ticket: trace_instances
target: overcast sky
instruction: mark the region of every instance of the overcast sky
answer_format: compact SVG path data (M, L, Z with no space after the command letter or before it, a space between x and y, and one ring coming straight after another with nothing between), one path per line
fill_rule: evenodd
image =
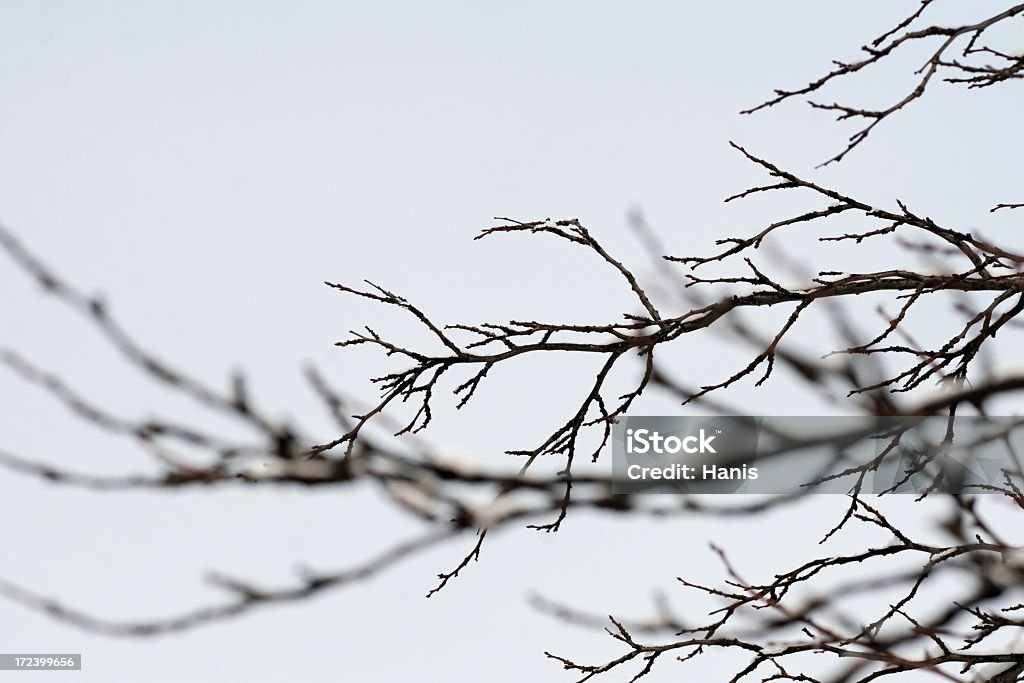
M263 408L318 430L330 425L301 379L303 362L316 362L337 385L366 400L376 396L367 379L389 365L371 353L346 353L332 344L362 324L414 336L406 322L326 289L321 282L373 280L412 299L445 323L517 318L611 322L634 305L618 279L583 251L536 236L471 241L496 216L530 219L580 217L598 238L649 278L654 273L628 225L627 213L640 209L673 254L706 253L716 238L752 232L800 205L771 199L724 206L720 200L764 178L728 146L729 139L794 170L882 204L901 198L930 216L998 237L1010 224L984 211L1019 191L1019 165L1007 155L1007 132L1019 129L1019 90L964 93L942 88L882 127L841 165L813 169L843 146L848 129L796 102L750 118L737 114L780 87L803 84L911 11L917 3L753 2L663 3L563 2L42 2L7 0L0 5L0 220L62 273L89 291L103 292L123 322L159 354L217 384L246 367ZM817 550L822 518L839 515L844 499L810 500L767 521L638 520L574 513L558 535L511 529L485 546L481 560L438 597L422 599L437 572L453 567L472 545L462 538L363 584L187 633L145 640L118 640L88 635L11 604L0 604L0 652L83 652L83 672L33 675L33 680L130 681L485 681L572 680L543 654L544 649L598 662L619 652L614 641L538 615L524 600L531 590L603 613L649 615L654 588L673 590L676 575L712 582L719 571L706 542L715 539L753 572L779 570ZM271 584L288 580L297 564L341 568L417 531L415 522L385 506L376 491L233 490L138 494L83 493L0 472L0 575L110 618L153 618L221 597L201 582L205 571L217 568ZM118 361L89 327L39 292L4 259L0 264L0 346L19 349L99 401L133 416L166 409L193 418L193 408L163 395ZM588 366L524 363L482 389L476 404L459 416L442 410L428 438L488 463L562 422ZM4 370L0 375L0 448L86 471L129 471L140 456L128 446L78 424L51 401ZM742 385L729 397L755 414L800 414L829 409L782 376L757 391ZM686 342L672 371L686 379L725 378L746 361L711 338ZM907 85L908 72L882 70L834 94L878 105ZM670 414L679 408L655 394L633 412ZM691 667L691 680L716 680L711 660ZM666 662L649 680L674 680L685 671ZM816 348L813 321L798 340ZM857 260L889 257L867 245Z

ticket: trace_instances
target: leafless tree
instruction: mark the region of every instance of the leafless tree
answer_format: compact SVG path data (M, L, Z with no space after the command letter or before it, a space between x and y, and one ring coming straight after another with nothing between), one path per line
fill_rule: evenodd
M154 383L246 428L251 437L240 441L170 419L136 419L115 414L16 350L0 350L3 365L65 406L76 417L108 433L133 439L160 472L109 478L47 465L45 457L0 451L0 463L9 471L97 491L191 487L317 486L343 491L368 482L380 487L395 505L422 519L423 532L354 567L299 575L292 585L267 589L248 578L213 573L208 580L225 591L225 601L147 622L113 622L0 578L0 592L9 599L84 629L112 635L142 636L192 628L277 602L296 601L364 579L450 538L469 537L469 553L440 574L427 598L441 590L477 559L490 529L523 522L540 531L557 532L574 509L591 508L622 515L750 515L791 502L808 492L766 497L641 496L614 493L612 477L579 465L605 456L612 427L646 390L663 391L720 415L735 412L718 398L722 389L752 379L760 386L782 365L810 390L837 395L851 413L879 416L954 416L957 410L978 412L1024 388L1024 374L981 372L976 365L998 333L1012 346L1024 305L1024 253L959 227L943 225L901 201L889 206L822 185L731 143L767 180L726 199L729 203L768 193L811 197L820 208L772 219L754 235L724 238L710 255L667 255L660 261L659 276L689 307L680 315L663 314L650 286L577 219L499 220L475 239L552 238L577 246L632 293L635 309L611 320L583 325L522 320L463 324L439 322L418 304L371 282L360 286L328 282L340 295L360 297L411 315L436 341L432 348L415 348L366 326L336 345L375 347L396 361L395 370L376 379L381 398L367 407L335 388L313 367L306 371L309 386L334 418L337 431L325 437L260 413L242 374L221 389L154 355L114 317L104 302L88 295L38 258L7 227L0 227L0 245L16 265L46 292L89 320L123 359ZM821 530L826 539L857 523L876 527L889 541L840 556L823 556L766 578L750 577L717 548L725 573L721 585L707 586L680 579L682 586L716 601L719 607L699 621L659 605L654 619L608 618L538 597L536 606L560 619L606 629L616 648L604 662L589 664L551 652L548 656L583 681L614 671L636 680L669 660L687 661L717 650L736 650L735 666L722 680L862 682L908 672L926 672L948 680L1015 681L1024 669L1024 654L1012 642L1024 622L1024 551L987 514L978 491L924 492L946 500L946 542L923 541L908 534L855 484L841 516ZM1024 3L953 27L927 23L932 0L922 0L914 12L863 47L860 60L833 63L831 70L805 86L780 90L745 114L818 93L913 46L929 51L911 90L894 102L874 109L815 100L810 105L863 124L825 164L835 164L864 147L870 132L945 83L971 90L1012 83L1024 77L1024 54L1000 46L1007 29L1020 30ZM554 353L593 357L596 374L540 442L508 451L518 469L466 469L438 458L427 442L406 438L429 427L435 403L450 398L460 408L473 399L494 366L523 356ZM818 241L846 251L873 240L931 262L931 268L844 272L823 268L801 286L784 285L758 257L765 238L800 224L814 225ZM705 386L684 386L662 359L663 351L688 335L720 331L755 348L751 361ZM790 332L798 320L821 309L847 342L822 359L793 347ZM939 344L920 343L907 323L914 310L935 299L951 302L961 317ZM839 305L867 292L890 299L880 325L868 332ZM984 492L1024 510L1019 464ZM780 327L766 335L744 320L743 311L770 307L788 311ZM872 606L869 620L851 615L849 599L896 595ZM957 579L958 593L934 593L932 586L949 575ZM640 217L633 218L642 239L656 252L658 243ZM373 436L370 424L391 426L397 441ZM609 378L625 374L637 379L623 394ZM392 425L399 405L413 406L412 417ZM989 210L1011 211L1024 205L1012 197ZM947 388L937 396L919 391L937 381ZM716 265L733 269L724 275L704 275ZM790 440L780 450L795 451L807 443ZM839 216L858 230L833 229Z

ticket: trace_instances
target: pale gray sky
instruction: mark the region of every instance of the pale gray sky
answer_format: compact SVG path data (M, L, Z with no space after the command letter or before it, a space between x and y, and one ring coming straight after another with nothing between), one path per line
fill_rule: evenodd
M812 168L843 146L846 128L798 103L747 118L737 114L778 87L803 83L908 12L913 3L753 2L680 3L546 2L41 2L5 0L0 12L0 219L74 282L107 295L115 312L141 340L198 375L218 382L237 366L251 371L254 392L271 412L326 430L326 418L301 381L301 363L313 359L339 385L368 400L376 395L365 379L387 365L371 353L344 354L331 344L362 323L412 334L405 322L327 290L320 282L374 280L414 300L446 323L520 318L610 321L633 306L618 280L583 253L542 238L470 239L497 214L529 219L579 217L612 249L649 274L643 253L627 229L626 212L639 206L673 254L706 252L715 238L752 232L795 205L772 199L722 206L721 199L763 178L726 145L730 138L779 163L882 204L901 198L937 217L999 235L1010 223L984 211L1019 191L1019 166L1007 152L1008 132L1019 128L1019 91L995 89L970 96L943 88L882 126L840 166ZM180 635L136 641L90 636L10 604L0 604L0 651L83 652L83 672L33 675L39 681L462 681L572 680L541 653L546 649L597 661L617 651L613 640L556 623L530 610L523 598L531 589L600 611L647 615L653 588L672 588L677 575L713 582L718 568L705 543L714 537L751 570L772 571L815 551L821 519L840 514L839 498L812 500L767 522L634 521L577 513L556 536L516 529L491 540L478 563L437 598L422 599L437 572L455 565L469 547L468 537L409 562L367 583ZM154 617L220 596L202 585L202 573L215 567L266 582L285 581L299 562L329 569L350 564L416 530L415 522L385 507L375 491L235 490L98 495L0 473L0 574L107 617ZM0 345L20 349L97 399L132 415L165 408L189 416L189 406L167 399L118 362L90 330L1 261ZM517 376L497 375L462 416L442 411L429 437L485 460L529 443L561 417L585 367L525 363ZM131 448L77 424L44 395L0 373L0 447L82 470L129 469L139 456ZM781 377L756 392L742 386L731 397L756 413L800 413L823 409ZM710 341L686 341L675 372L683 378L727 377L744 359ZM907 85L907 72L881 71L836 93L876 104ZM635 412L672 412L674 406L653 396ZM649 680L676 680L684 671L665 662ZM886 257L868 246L856 258Z

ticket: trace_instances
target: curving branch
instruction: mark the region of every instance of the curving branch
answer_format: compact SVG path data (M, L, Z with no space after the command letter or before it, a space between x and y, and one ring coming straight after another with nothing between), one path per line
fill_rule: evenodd
M749 114L772 107L789 99L817 93L833 82L882 62L901 49L915 45L928 45L931 52L924 64L913 73L918 78L912 90L890 105L875 109L812 100L808 102L814 108L837 113L837 120L862 120L867 122L850 137L845 148L824 162L820 166L838 162L864 141L880 123L924 96L933 80L940 79L948 83L965 85L969 88L983 88L1024 77L1024 54L994 48L986 42L996 26L1004 25L1024 15L1024 4L1017 4L982 19L953 26L929 25L920 27L922 15L936 0L923 0L917 10L895 26L860 48L865 55L862 59L851 61L833 60L833 69L802 87L791 89L776 89L772 97L740 113Z

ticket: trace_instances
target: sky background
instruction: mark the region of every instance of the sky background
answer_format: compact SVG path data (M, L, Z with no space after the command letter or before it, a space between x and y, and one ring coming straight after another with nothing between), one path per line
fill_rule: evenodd
M200 377L223 385L235 368L246 368L263 409L327 435L331 424L301 378L303 363L313 362L352 396L375 398L368 378L391 366L370 351L344 352L332 344L365 323L414 342L420 333L398 316L328 290L321 282L373 280L415 301L443 323L537 319L609 323L635 308L628 289L591 254L537 235L471 241L497 215L524 220L579 217L606 246L651 281L656 276L626 217L639 209L672 254L708 253L715 239L751 233L808 205L805 198L762 198L724 206L720 200L765 178L726 144L730 140L819 182L890 207L898 197L936 220L998 238L1013 229L1009 217L986 213L997 202L1019 200L1019 87L970 94L942 87L881 127L840 165L813 169L841 148L850 130L798 102L747 118L737 114L780 87L802 85L913 10L915 2L861 4L788 0L770 3L456 2L4 2L0 6L0 220L68 278L107 297L115 314L149 347ZM192 632L151 639L120 640L88 635L11 604L0 603L0 651L84 653L82 673L33 674L33 681L335 681L573 680L543 650L600 662L619 653L612 639L553 621L527 606L531 590L602 613L647 616L653 591L664 587L684 614L702 611L673 587L675 575L712 583L720 573L706 542L714 539L760 577L805 558L845 500L822 497L762 520L630 520L578 512L554 536L512 528L487 543L481 561L431 601L422 599L438 572L454 566L472 545L466 537L403 564L372 581ZM162 616L221 596L201 582L207 569L220 569L271 584L288 580L299 562L326 569L351 565L418 528L371 489L331 491L230 489L153 494L80 492L0 472L0 575L112 619ZM113 355L88 325L38 291L7 260L0 260L0 346L18 349L106 406L139 417L160 410L199 421L202 413L152 387ZM506 449L528 446L564 420L590 365L561 359L523 363L494 377L461 415L442 409L428 435L432 442L489 464ZM130 471L141 456L128 445L78 424L43 394L4 370L0 377L0 448L83 471ZM680 342L671 371L692 384L733 374L750 353L706 335ZM740 385L728 397L754 414L836 412L781 374L763 388ZM879 69L824 96L870 105L888 102L911 83L909 70ZM906 257L869 244L856 251L829 252L829 263L871 269ZM827 323L819 318L794 331L796 342L818 353L829 350ZM680 408L654 391L633 412L671 415ZM777 242L786 255L820 266L813 243ZM693 680L717 680L714 659L692 665ZM648 680L676 680L685 670L664 661ZM922 506L904 512L910 525L930 526ZM893 66L916 67L922 53L911 51ZM868 539L854 530L836 548ZM941 311L920 324L942 325ZM665 294L666 310L684 306Z

